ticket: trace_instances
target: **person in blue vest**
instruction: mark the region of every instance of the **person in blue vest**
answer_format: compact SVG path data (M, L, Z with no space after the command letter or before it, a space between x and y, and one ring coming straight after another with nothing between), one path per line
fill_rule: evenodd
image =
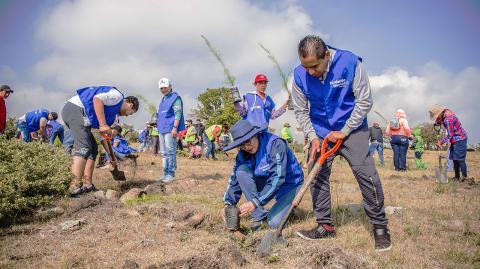
M141 144L140 143L140 148L138 149L140 152L144 152L147 150L148 146L149 134L149 130L148 128L149 122L146 122L146 127L139 131L138 137Z
M60 124L57 120L59 115L55 112L50 112L50 114L48 118L47 127L47 133L49 141L50 144L54 144L55 139L58 137L61 144L62 143L63 145L64 137L64 128L62 124Z
M311 192L314 215L318 225L314 229L298 231L297 235L304 239L313 240L323 239L335 236L335 228L333 224L331 213L330 177L332 163L337 155L344 157L348 162L359 185L363 198L364 209L372 224L376 251L385 251L391 248L390 234L387 226L388 222L384 210L384 197L381 182L373 161L369 153L369 131L366 117L373 104L368 76L362 64L362 59L349 51L337 49L327 46L319 36L310 35L303 38L298 45L298 53L301 64L295 68L292 92L293 102L296 118L304 133L309 137L311 153L310 159L317 159L320 151L322 140L328 136L332 144L340 139L344 141L335 155L329 157L312 183Z
M234 141L222 150L227 151L237 147L240 149L236 157L232 174L229 179L227 189L224 195L225 207L237 205L243 192L247 201L239 206L240 216L252 215L252 220L251 230L257 231L265 220L272 229L279 226L281 221L286 215L290 205L303 183L304 177L303 172L296 158L284 140L273 134L266 131L267 127L256 127L246 120L241 120L232 125L231 132ZM275 197L275 203L269 211L264 206Z
M181 97L177 93L172 91L172 87L168 78L163 78L159 80L159 88L163 96L158 108L157 115L157 128L159 135L160 150L162 157L163 169L164 175L158 179L166 183L172 182L175 178L176 166L176 159L177 137L178 132L185 130L185 122L183 112L183 105Z
M72 167L72 171L74 178L70 183L71 196L77 196L96 189L92 182L92 176L95 166L95 161L98 154L98 145L91 129L97 129L102 133L109 134L112 126L116 120L118 116L129 116L138 111L139 103L137 97L131 96L126 96L116 88L111 86L92 86L77 90L77 94L68 100L65 104L62 111L62 117L66 126L69 128L73 137L75 148ZM114 168L117 164L113 162Z
M127 159L128 158L133 158L135 159L139 156L134 153L138 151L137 150L129 146L128 141L121 135L122 131L123 130L121 126L118 125L113 128L113 140L111 141L113 150L115 155L118 160L123 161Z
M38 109L40 110L35 110L27 113L20 117L17 122L16 127L21 132L23 137L23 141L27 143L33 141L31 139L38 140L37 132L40 133L41 138L45 141L49 140L48 139L46 131L48 118L51 117L49 110L43 109Z
M244 102L238 102L234 103L235 110L245 119L250 121L253 125L261 127L268 126L270 119L275 119L279 117L285 113L287 106L288 102L287 102L277 110L275 108L275 104L273 100L270 96L266 94L266 90L268 82L267 76L263 74L258 74L255 78L253 84L257 90L254 92L248 93L244 95Z

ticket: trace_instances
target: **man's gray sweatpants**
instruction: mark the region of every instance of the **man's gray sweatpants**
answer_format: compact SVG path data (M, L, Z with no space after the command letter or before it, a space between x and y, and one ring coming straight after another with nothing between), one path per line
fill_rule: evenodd
M353 132L345 139L337 152L326 160L320 172L311 184L311 193L313 205L313 210L317 223L322 224L332 224L330 185L329 179L331 172L331 168L334 158L338 155L343 156L349 163L362 193L365 212L373 225L386 226L388 223L384 210L384 197L382 187L379 176L369 152L369 131L367 127L361 129ZM314 165L312 163L308 170L310 171ZM315 156L317 160L319 154Z

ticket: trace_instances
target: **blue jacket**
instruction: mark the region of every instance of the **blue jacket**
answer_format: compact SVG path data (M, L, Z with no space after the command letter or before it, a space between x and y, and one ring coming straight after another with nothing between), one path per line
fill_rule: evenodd
M275 104L271 97L267 95L264 101L255 93L248 93L243 97L247 104L247 114L242 118L248 120L251 124L255 126L260 127L268 126L271 116L272 112L275 107Z
M119 135L115 136L112 142L112 144L113 144L118 141L119 142L117 146L113 146L112 149L117 152L123 154L129 154L137 151L137 150L130 147L129 146L127 140L123 137Z
M26 113L25 118L25 122L27 129L31 132L37 132L40 128L40 122L41 118L46 118L44 119L48 120L49 111L45 109L41 109L37 110Z
M98 94L108 92L113 89L117 89L115 87L107 86L101 86L97 87L88 87L77 90L77 94L79 95L81 101L84 106L85 112L90 122L92 128L99 129L99 124L98 119L95 113L93 102L94 96ZM117 105L109 106L105 105L104 109L106 124L110 126L114 123L117 116L123 103L123 93L119 92L122 94L122 100Z
M310 103L310 117L317 136L324 138L332 131L339 131L344 127L352 112L355 106L355 98L352 87L355 75L356 65L362 59L348 51L340 50L336 50L335 56L331 63L329 72L323 82L318 78L310 75L301 64L294 69L294 81L302 91ZM366 117L363 122L356 130L360 129L367 125Z
M272 133L264 132L258 134L259 142L259 147L257 153L253 156L242 151L237 154L233 172L228 182L227 190L224 196L224 200L226 204L236 205L241 197L242 192L236 176L237 169L240 165L245 164L253 171L254 177L265 179L266 184L262 190L259 190L259 194L252 200L257 206L263 206L269 202L274 196L277 199L292 189L297 187L303 184L304 177L303 172L294 155L288 147L285 141Z
M160 102L157 114L157 129L160 134L170 133L174 127L175 115L173 107L174 104L177 99L177 97L181 99L176 92L172 92L167 95L163 97L161 102ZM181 120L180 118L179 125L176 131L181 131L185 129L185 122L182 110Z

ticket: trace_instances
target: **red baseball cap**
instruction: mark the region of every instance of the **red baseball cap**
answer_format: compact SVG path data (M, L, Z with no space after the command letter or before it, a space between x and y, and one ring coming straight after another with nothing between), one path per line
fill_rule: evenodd
M257 74L259 75L256 75L254 82L255 83L264 81L268 82L268 79L266 75L262 74Z

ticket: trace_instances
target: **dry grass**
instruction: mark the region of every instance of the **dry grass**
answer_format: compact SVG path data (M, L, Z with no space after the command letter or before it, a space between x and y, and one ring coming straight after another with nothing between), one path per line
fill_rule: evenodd
M145 200L124 206L116 202L107 202L40 223L21 225L0 231L0 268L120 268L133 260L143 268L173 268L177 267L206 268L298 268L326 266L335 259L346 266L364 268L480 268L480 187L459 183L439 185L432 179L433 169L436 164L436 152L426 152L425 157L429 167L426 171L411 170L399 175L391 169L391 151L385 151L387 167L379 170L385 192L385 205L400 206L406 209L388 217L394 246L390 252L379 254L374 251L370 225L364 215L353 217L341 209L341 205L361 202L361 195L348 165L339 159L335 161L332 176L332 205L338 230L336 239L319 242L305 242L293 234L300 228L309 228L315 225L311 210L311 199L307 193L294 222L283 232L291 244L288 248L278 250L271 256L263 259L256 256L254 250L264 232L249 234L243 243L224 230L218 213L222 205L222 198L227 178L231 171L232 161L210 161L179 158L177 181L168 186L167 195L148 196ZM95 183L100 189L112 188L123 191L133 187L142 187L153 182L161 173L161 159L157 158L153 166L151 155L141 154L135 179L122 184L113 181L107 170L95 170ZM190 228L180 217L188 210L207 213L206 221L196 229ZM77 219L83 217L88 221L80 230L72 232L61 232L57 225L68 219ZM470 176L480 179L480 153L468 153ZM58 203L67 208L80 200L66 199ZM132 175L132 168L127 166L127 177ZM241 220L244 227L249 224L248 220ZM409 159L410 168L414 165L413 159Z

